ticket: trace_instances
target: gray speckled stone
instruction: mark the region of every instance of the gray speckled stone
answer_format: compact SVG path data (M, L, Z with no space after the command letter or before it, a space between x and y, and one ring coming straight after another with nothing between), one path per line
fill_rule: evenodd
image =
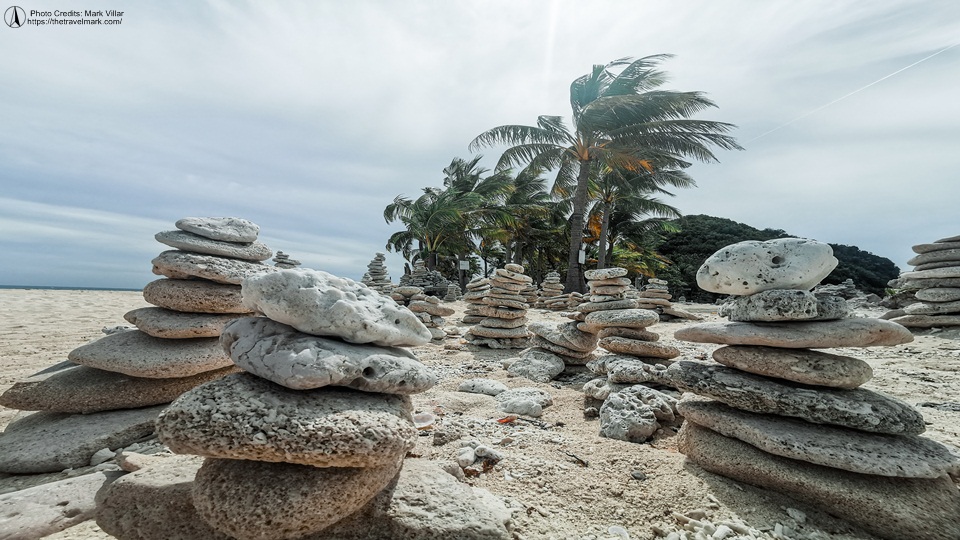
M637 443L645 442L660 427L660 421L671 422L675 420L674 408L676 404L674 399L660 392L641 385L634 385L609 395L600 408L600 436Z
M542 413L542 409L547 407L553 404L552 396L548 393L540 389L527 387L521 387L508 390L495 396L499 410L510 413L514 413L528 416L539 417Z
M934 287L916 291L916 298L921 301L938 302L943 302L960 301L960 288L955 287L951 288L941 287Z
M911 333L902 326L889 321L869 318L849 318L834 321L814 322L751 323L741 322L711 322L694 325L677 330L674 334L675 339L686 341L735 345L753 345L790 348L821 348L887 346L909 343L914 339Z
M863 474L911 478L935 478L960 471L960 458L951 454L947 448L941 444L922 437L875 434L807 422L778 416L757 414L736 409L715 401L685 400L679 403L678 409L686 420L711 429L725 436L736 438L769 453L806 462Z
M724 365L756 374L788 380L804 384L850 389L858 387L871 379L873 373L870 365L860 359L803 349L791 349L755 346L727 346L716 349L713 354L714 359Z
M619 267L612 267L610 268L585 270L584 275L585 279L590 280L603 280L622 277L627 275L627 269Z
M544 323L533 323L528 326L529 330L546 340L560 346L580 352L590 352L596 348L598 340L597 335L579 330L576 322L572 322L563 323L556 325L552 325Z
M94 453L103 448L114 449L125 446L153 433L155 420L163 405L146 408L100 412L83 415L48 412L31 413L10 423L0 437L0 472L16 474L31 474L57 472L70 468L88 466Z
M960 249L960 236L952 238L954 240L945 239L929 244L921 244L913 246L912 249L915 253L921 254L936 251L951 249Z
M660 319L656 312L644 309L625 309L623 310L595 311L588 314L582 323L576 325L580 330L595 333L604 328L609 327L640 328L645 328L657 323Z
M907 265L917 266L930 263L941 262L955 262L956 266L960 266L960 248L953 248L931 251L917 255L907 261Z
M919 434L925 430L923 416L909 405L890 396L861 388L849 390L805 386L746 373L730 367L680 360L667 369L667 376L676 388L709 397L736 408L752 412L795 417L815 423L830 424L876 433L899 434Z
M666 376L667 365L663 364L648 363L632 357L612 355L607 361L605 367L610 383L627 383L631 384L644 383L651 383L669 385Z
M844 298L825 295L816 295L808 291L779 289L771 289L746 296L739 296L719 307L718 314L732 321L745 321L766 322L812 320L834 320L843 318L849 315L849 309Z
M486 395L493 396L508 390L508 386L497 380L478 378L464 380L458 387L458 391L461 392L482 394Z
M900 278L907 280L932 279L947 279L960 278L960 265L956 266L933 269L901 273Z
M144 299L149 303L159 307L181 312L198 313L232 314L247 313L252 311L241 303L241 288L236 285L223 284L205 280L167 279L156 280L147 284L143 290Z
M157 421L158 437L174 452L232 459L296 463L321 467L357 467L380 466L394 462L412 448L416 439L416 431L412 423L412 404L407 396L368 393L330 387L314 390L294 391L242 372L202 385L182 395L161 414Z
M254 261L262 261L270 258L274 253L263 243L256 241L248 243L231 242L211 239L186 231L177 230L157 233L154 238L161 243L180 250L205 254Z
M564 370L565 365L563 360L559 356L544 350L535 348L531 348L522 352L520 358L511 364L508 369L508 373L526 378L535 382L545 383L551 381Z
M177 250L166 250L152 260L154 274L180 279L191 277L200 278L220 283L239 285L245 277L278 271L276 267L260 263Z
M316 270L302 269L292 269L245 279L243 283L243 300L246 306L274 320L291 326L302 332L322 336L335 336L352 343L366 343L385 346L414 346L428 344L433 337L415 314L390 299L359 283Z
M891 321L906 327L925 328L929 328L949 326L960 326L960 315L905 315L891 319Z
M298 390L319 388L325 386L344 386L364 391L397 394L409 394L423 392L436 384L436 375L410 352L404 349L352 344L302 333L289 326L261 317L248 317L239 319L228 325L220 339L221 344L238 366L253 374L289 388Z
M950 302L920 302L903 307L905 313L909 315L928 315L951 314L956 314L960 313L960 301L954 301Z
M920 539L929 540L954 540L960 536L960 493L949 478L926 479L898 478L859 474L772 455L739 440L723 436L693 423L685 423L678 438L678 449L705 470L772 491L782 493L853 523L882 538L890 540Z
M128 331L106 336L75 349L68 354L68 360L86 366L121 373L135 377L158 378L177 378L193 376L206 371L216 370L232 365L230 358L225 354L216 338L179 339L173 340L156 338L139 331Z
M264 539L291 540L319 532L361 508L388 485L399 472L402 460L376 467L351 468L335 467L315 467L285 463L272 463L257 461L208 458L196 474L192 494L194 506L198 515L213 528L239 540L260 540Z
M697 284L704 290L718 294L747 295L771 289L787 289L810 290L829 274L839 264L829 245L813 240L794 238L783 238L766 241L746 241L726 246L707 258L697 273Z
M245 219L233 217L188 217L178 220L175 224L176 228L211 239L232 242L248 243L257 240L260 228L257 224Z
M646 357L667 360L680 356L680 351L676 347L660 342L655 342L631 339L620 337L607 337L599 340L599 346L607 350L616 354L623 354L641 357Z
M217 314L180 312L157 307L136 309L124 314L124 319L136 326L141 331L151 336L166 339L183 339L207 337L219 337L224 327L230 322L242 316L242 314Z

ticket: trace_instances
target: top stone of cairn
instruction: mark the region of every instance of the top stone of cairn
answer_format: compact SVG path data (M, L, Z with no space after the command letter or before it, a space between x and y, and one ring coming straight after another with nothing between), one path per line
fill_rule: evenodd
M259 226L249 220L233 217L189 217L178 220L175 224L176 228L202 236L210 239L233 242L250 243L257 239L259 231Z
M245 306L261 313L273 320L293 327L307 334L338 337L350 343L390 346L417 346L429 343L433 336L414 313L399 305L393 300L359 283L318 270L304 269L289 269L269 274L247 277L242 284L242 299Z
M697 283L703 289L712 293L735 295L748 295L772 289L811 290L839 264L829 245L814 240L795 238L783 238L766 241L746 241L730 245L711 255L698 270Z

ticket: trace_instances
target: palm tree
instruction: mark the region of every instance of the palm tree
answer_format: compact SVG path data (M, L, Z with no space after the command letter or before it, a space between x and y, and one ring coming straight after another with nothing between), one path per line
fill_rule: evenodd
M735 126L723 122L689 119L696 113L716 105L701 93L654 90L666 82L665 74L654 67L669 55L654 55L638 59L622 58L604 65L595 65L591 72L574 80L569 90L572 109L572 129L568 129L559 116L539 116L536 126L506 125L493 128L477 136L470 144L471 150L486 146L510 146L499 159L497 170L526 165L557 171L557 181L575 186L571 216L566 291L584 291L583 272L578 259L581 246L590 175L595 162L630 171L654 171L654 163L683 169L687 157L702 161L717 161L709 146L727 149L740 149L734 138L726 134ZM622 67L619 73L612 71Z

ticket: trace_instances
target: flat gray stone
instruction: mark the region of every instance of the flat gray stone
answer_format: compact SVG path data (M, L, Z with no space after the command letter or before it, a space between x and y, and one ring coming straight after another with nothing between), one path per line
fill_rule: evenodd
M388 485L398 475L403 459L382 466L357 468L325 467L243 460L208 458L196 474L192 494L193 503L199 517L214 529L239 540L294 539L319 532L359 510Z
M899 278L908 280L931 279L949 279L960 278L960 266L948 267L901 273Z
M505 328L505 329L522 327L528 324L528 320L526 317L522 317L513 319L502 319L491 317L487 317L481 319L478 323L479 326L483 326L489 328ZM463 322L467 322L465 319Z
M779 289L770 289L761 292L745 296L734 297L732 301L721 305L718 310L718 314L732 321L759 322L767 322L813 320L832 320L844 318L850 314L844 298L825 295L816 295L808 291Z
M174 226L181 230L189 232L211 239L232 242L248 243L253 242L257 239L260 228L257 224L245 219L233 217L189 217L178 220Z
M660 342L654 342L638 340L620 337L607 337L599 340L599 346L607 350L616 354L623 354L641 357L646 357L667 360L680 356L680 351L676 347Z
M533 281L531 277L523 274L522 272L517 272L504 268L499 268L494 271L495 277L491 279L491 284L499 280L504 279L511 281L525 284Z
M960 300L960 288L955 287L951 288L941 287L937 287L920 290L916 292L916 297L918 300L932 302L948 302Z
M413 447L417 433L412 423L412 404L407 396L368 393L331 387L314 390L292 390L241 372L195 388L174 401L157 419L157 432L160 440L175 452L230 459L295 463L320 467L373 467L392 463Z
M544 323L532 323L528 328L534 333L550 342L560 346L580 352L589 352L595 349L597 345L598 339L597 335L579 330L576 322L569 322L556 325L552 325Z
M10 423L0 437L0 472L15 474L32 474L54 472L88 465L94 453L104 448L116 449L130 444L153 433L155 419L164 406L155 406L147 408L100 412L83 415L48 412L31 413Z
M224 327L230 322L244 315L241 314L220 314L180 312L157 307L136 309L124 314L124 319L136 326L141 331L151 336L166 339L184 339L208 337L219 337Z
M239 285L245 277L278 271L276 267L257 262L251 262L242 260L202 254L178 250L166 250L152 260L154 274L161 275L172 278L183 279L190 277L200 278L220 283Z
M654 342L659 340L660 336L656 333L642 329L615 327L602 328L597 334L597 338L601 339L609 337L620 337L637 340Z
M920 254L935 251L951 249L960 249L960 237L954 237L953 240L944 239L934 243L916 245L912 247L913 252Z
M532 334L527 328L522 326L513 328L494 328L488 327L478 324L470 329L470 333L476 336L500 339L505 339L526 338Z
M200 384L239 371L235 365L211 371L207 371L191 377L162 379L133 377L118 373L68 363L66 368L38 373L17 382L0 396L0 405L19 410L67 413L83 413L136 408L168 403L184 392Z
M676 330L673 338L685 341L737 345L754 345L789 348L822 348L888 346L897 345L914 341L911 333L900 325L884 320L869 318L848 318L835 321L815 322L754 323L738 322L711 322L698 324Z
M246 306L274 320L291 326L308 334L339 337L346 342L387 346L415 346L427 344L433 337L417 316L394 301L359 283L316 270L302 269L292 269L245 279L243 285L243 299Z
M625 309L636 309L638 306L638 301L635 299L620 299L606 302L587 302L580 304L576 307L576 310L583 313L590 313L596 311L601 311Z
M504 319L517 319L526 316L527 309L519 309L507 307L499 307L484 304L477 306L477 313L485 317L499 318Z
M578 323L578 328L584 331L591 331L594 333L606 327L645 328L651 326L659 321L659 317L656 312L643 309L626 309L622 310L596 311L588 314L583 323Z
M223 284L205 280L190 280L165 278L148 283L143 290L144 299L149 303L159 307L181 312L229 314L248 313L252 310L244 306L241 301L241 288L236 285Z
M747 295L771 289L787 289L810 290L829 274L839 264L829 245L813 240L794 238L783 238L766 241L746 241L726 246L707 258L697 273L697 284L706 291L720 294Z
M954 301L950 302L920 302L903 307L905 313L909 315L926 315L955 314L960 313L960 301Z
M917 255L907 261L907 265L917 266L925 264L949 261L950 262L956 262L956 266L960 266L960 248L946 249L931 251Z
M248 372L291 389L301 390L332 386L341 386L369 392L380 392L394 394L411 394L425 391L436 384L437 378L433 371L421 363L414 354L404 349L352 344L302 333L289 326L261 317L248 317L239 319L228 325L220 339L220 343L236 364Z
M519 358L509 366L508 372L514 375L526 378L535 382L546 383L552 380L564 370L565 364L563 360L558 356L542 349L531 348L524 351Z
M629 356L610 355L605 363L605 370L611 383L627 384L650 383L665 385L669 385L669 381L666 376L667 365L662 364L648 363Z
M869 364L860 359L803 349L791 349L756 346L727 346L716 349L713 353L714 360L727 366L751 373L812 385L849 389L857 388L872 378L873 372Z
M951 326L960 326L960 315L905 315L891 319L891 322L899 324L906 327L917 328L929 328Z
M925 429L923 417L916 409L901 401L881 393L861 388L848 390L806 386L751 374L724 366L681 360L668 367L667 376L676 388L715 399L733 407L752 412L794 417L818 424L831 424L876 433L912 435L922 433Z
M898 286L903 289L915 290L920 289L940 287L960 287L960 277L952 278L903 279L901 274L901 278L897 280Z
M946 261L942 262L934 262L921 264L914 267L914 271L920 271L924 270L941 268L952 267L960 265L960 262L956 261Z
M530 346L543 349L552 353L560 355L567 364L574 364L579 363L584 364L589 360L584 360L592 356L592 351L583 352L574 350L560 345L555 344L537 335L534 335L530 340Z
M155 239L159 242L180 250L211 255L254 261L262 261L270 258L274 253L264 244L258 241L246 243L231 242L211 239L189 232L177 230L160 232L155 235Z
M678 440L679 450L705 470L772 491L782 493L848 521L888 540L918 539L931 540L954 540L960 537L960 493L948 477L934 479L894 478L848 472L772 455L736 439L725 437L688 421L681 430Z
M456 310L445 306L424 301L411 301L407 307L414 313L423 312L433 315L443 317L447 317L454 314Z
M208 371L217 370L234 364L220 346L218 338L176 339L162 339L150 336L140 331L128 331L109 335L75 349L68 354L68 360L89 367L126 374L134 377L157 378L175 378L190 377Z
M498 404L498 409L504 412L520 414L525 416L540 417L543 409L553 404L553 400L549 393L536 388L521 387L508 390L496 395L495 399Z
M590 280L603 280L622 277L627 275L627 269L619 267L612 267L610 268L585 270L584 275L585 279Z
M464 380L458 387L458 391L461 392L482 394L491 396L495 396L509 389L504 383L491 379L477 378Z
M678 409L685 419L729 437L738 439L769 453L810 463L863 474L909 478L935 478L960 471L960 457L954 456L944 445L919 436L873 434L860 431L817 424L779 416L756 414L736 409L715 401L685 400L679 403Z
M611 382L606 378L597 378L585 383L582 390L587 397L601 401L606 400L610 395L618 392L624 389L634 385L634 383L628 383L624 384Z
M71 527L94 517L96 510L95 495L99 490L108 486L124 473L117 471L104 472L98 471L92 473L32 487L13 492L0 494L0 539L5 540L42 538Z

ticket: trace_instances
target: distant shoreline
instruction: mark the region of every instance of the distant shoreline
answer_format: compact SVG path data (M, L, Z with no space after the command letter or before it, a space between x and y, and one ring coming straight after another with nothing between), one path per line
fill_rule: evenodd
M0 289L31 290L81 290L104 291L127 291L138 292L143 289L123 288L86 287L54 286L25 285L0 285Z

